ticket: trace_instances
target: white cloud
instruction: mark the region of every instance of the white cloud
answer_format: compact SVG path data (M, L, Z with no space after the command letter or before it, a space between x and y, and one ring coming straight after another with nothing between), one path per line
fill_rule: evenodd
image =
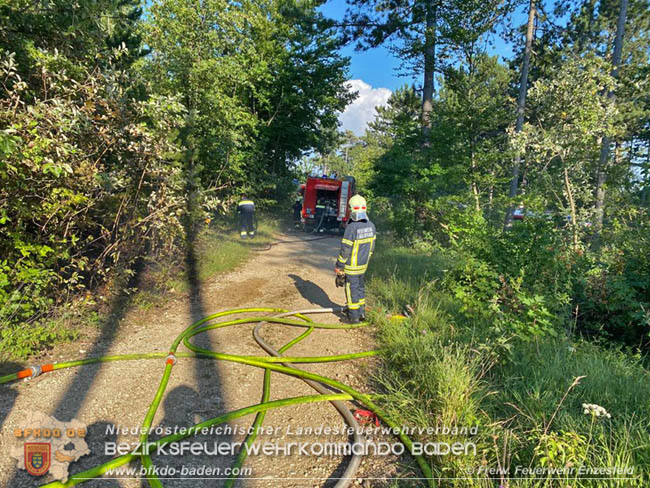
M388 88L373 88L368 84L361 80L349 80L347 83L351 91L358 92L358 96L346 109L339 117L341 124L341 130L351 130L357 135L363 135L369 122L375 119L375 107L386 104L392 93Z

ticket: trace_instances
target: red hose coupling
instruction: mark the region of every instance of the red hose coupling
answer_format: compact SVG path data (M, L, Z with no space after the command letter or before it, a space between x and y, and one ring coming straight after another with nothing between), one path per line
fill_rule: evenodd
M380 422L378 416L373 412L368 410L358 409L353 412L354 417L359 423L359 424L363 426L374 423L378 427L380 426Z

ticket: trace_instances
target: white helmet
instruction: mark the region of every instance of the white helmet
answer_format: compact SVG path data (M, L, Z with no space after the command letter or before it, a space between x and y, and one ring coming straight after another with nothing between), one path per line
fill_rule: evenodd
M361 196L357 194L350 198L349 202L350 212L350 217L352 221L367 220L368 218L366 212L366 200Z

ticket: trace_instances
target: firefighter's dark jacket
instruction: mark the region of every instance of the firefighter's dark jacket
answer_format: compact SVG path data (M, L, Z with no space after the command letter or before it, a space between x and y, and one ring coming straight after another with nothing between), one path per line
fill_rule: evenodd
M252 200L243 200L239 202L238 207L238 212L241 213L253 213L255 209L255 206Z
M368 220L362 220L358 221L351 221L347 226L342 240L340 253L336 265L337 268L342 268L347 275L359 275L364 274L367 268L369 260L374 250L376 237L376 230L374 224Z

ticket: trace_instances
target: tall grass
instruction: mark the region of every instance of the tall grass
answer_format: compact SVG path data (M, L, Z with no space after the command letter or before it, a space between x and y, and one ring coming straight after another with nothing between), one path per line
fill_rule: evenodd
M477 445L477 456L430 456L434 473L442 478L440 486L467 487L623 487L650 486L650 376L638 356L590 342L576 340L565 335L540 337L532 342L498 334L485 315L473 316L465 311L443 284L445 272L460 264L458 258L445 249L424 253L404 248L379 246L371 264L368 286L373 306L370 317L377 326L377 338L386 351L382 367L374 378L382 392L380 402L403 425L430 427L478 426L476 436L424 436L423 442L470 441ZM632 469L633 475L587 475L588 470L606 468ZM611 418L585 414L582 404L599 404L611 414ZM525 468L540 470L531 478ZM406 310L409 318L395 319ZM604 479L621 476L628 479ZM552 467L557 474L549 474Z
M255 250L263 249L274 240L274 236L280 231L281 225L280 221L272 216L260 216L255 239L241 239L237 227L230 222L222 221L214 222L200 233L197 238L193 250L198 282L204 282L220 274L233 270L247 261ZM163 290L165 294L170 291L183 293L189 291L189 281L184 263L184 257L180 257L176 266L162 266L155 271L153 276L158 294Z

